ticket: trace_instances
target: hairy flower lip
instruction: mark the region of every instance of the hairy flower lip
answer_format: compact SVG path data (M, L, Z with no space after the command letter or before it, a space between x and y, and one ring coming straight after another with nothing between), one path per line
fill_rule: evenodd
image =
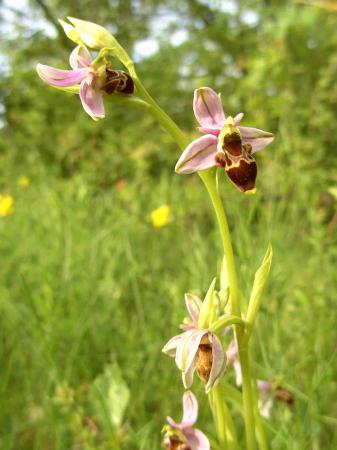
M208 169L217 165L216 156L218 152L222 152L226 153L230 149L224 149L222 139L231 133L231 126L238 134L238 139L236 154L241 156L242 161L240 169L234 168L226 172L229 178L237 188L243 192L251 192L255 190L256 167L254 160L248 161L243 152L244 145L251 145L251 155L261 150L271 143L274 138L273 134L256 128L248 127L239 125L244 113L240 113L233 118L226 116L223 109L220 96L212 89L208 87L203 87L195 90L194 94L193 105L194 114L199 124L198 130L204 134L204 136L197 138L189 144L180 157L175 167L175 171L180 174L188 174Z
M164 437L164 441L167 440L169 444L174 440L174 444L184 444L189 446L193 450L210 450L210 444L208 439L205 434L198 429L193 427L198 417L198 403L196 398L191 391L186 391L183 395L183 416L181 422L175 422L171 417L167 416L167 421L169 425Z

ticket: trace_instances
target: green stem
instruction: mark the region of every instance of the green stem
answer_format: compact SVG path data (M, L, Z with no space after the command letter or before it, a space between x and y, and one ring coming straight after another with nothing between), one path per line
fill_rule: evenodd
M198 173L204 184L210 197L216 216L220 230L220 233L227 263L228 278L230 287L230 297L232 305L232 313L236 316L241 317L240 302L239 303L238 287L235 264L229 229L221 199L217 191L214 174L210 171L203 171Z
M217 190L214 174L210 171L198 172L205 185L211 199L219 227L227 264L228 277L230 289L230 296L232 307L232 313L236 316L241 316L241 312L239 295L235 263L228 224L221 199ZM256 445L254 409L251 376L249 367L248 348L245 344L245 339L244 330L235 324L235 328L237 339L242 372L243 386L243 401L244 415L246 434L246 444L247 450L256 450Z
M227 263L228 276L230 288L230 295L232 306L232 313L236 316L241 317L241 311L236 271L234 257L228 225L221 199L217 191L215 177L213 171L203 171L198 173L204 183L210 197L218 222L225 255ZM252 393L252 384L249 369L248 351L247 347L241 344L244 340L244 331L240 329L240 325L235 325L235 329L238 343L240 359L242 369L243 385L243 404L246 434L246 444L247 450L256 450L254 411L254 407ZM146 102L150 105L150 110L164 128L172 137L183 151L189 143L184 134L172 120L157 104L149 94L139 79L135 71L132 75L137 89ZM226 420L221 407L222 415L221 413L222 420ZM221 398L215 397L216 401L221 402Z
M150 111L157 119L163 127L172 137L182 150L185 149L188 144L188 140L184 134L171 118L164 112L150 95L145 88L137 76L134 79L135 86L144 99L150 106Z
M218 440L222 450L233 450L228 448L227 441L227 437L225 421L225 417L224 404L221 393L219 387L214 387L209 394L209 399L210 405L216 426L217 433L218 437Z
M226 403L223 398L223 407L225 420L227 437L228 449L231 450L239 450L238 438L237 435L234 423L230 412Z

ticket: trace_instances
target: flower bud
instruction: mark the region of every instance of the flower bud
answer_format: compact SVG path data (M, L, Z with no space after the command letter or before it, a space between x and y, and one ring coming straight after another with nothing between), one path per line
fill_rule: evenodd
M67 37L78 45L83 46L83 43L80 37L78 32L73 25L70 24L60 19L58 20L64 31Z
M82 42L87 46L91 48L98 49L106 47L113 47L115 44L115 39L108 30L101 26L97 24L91 22L78 19L70 17L67 19L73 24L74 28ZM68 28L68 32L71 30Z

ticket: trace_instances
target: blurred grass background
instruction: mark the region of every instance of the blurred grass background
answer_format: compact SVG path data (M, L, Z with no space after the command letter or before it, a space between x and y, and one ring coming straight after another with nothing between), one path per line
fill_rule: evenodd
M153 120L141 111L108 104L107 118L95 124L82 110L78 98L43 86L33 69L38 62L66 68L70 45L60 31L55 18L69 15L106 25L134 57L143 81L151 93L192 138L197 136L191 105L194 88L207 85L222 93L225 110L232 115L245 111L244 123L276 133L275 143L258 156L258 193L250 199L235 191L223 174L221 187L233 235L242 292L248 296L254 274L270 241L274 248L273 268L253 344L258 378L277 379L295 394L294 406L275 404L268 427L272 450L333 450L337 448L336 427L336 222L336 189L337 17L335 1L239 0L223 1L125 0L68 0L0 2L0 71L0 193L14 198L13 214L0 218L0 344L0 449L153 450L160 448L160 431L168 414L179 420L183 387L173 361L161 354L161 348L173 334L185 313L183 295L187 290L203 295L221 263L221 246L206 194L197 176L178 176L172 171L179 151ZM160 230L151 226L150 213L164 203L170 206L173 220ZM214 437L207 401L201 400L199 427ZM27 187L18 182L23 175L29 179ZM240 431L243 422L233 409ZM193 390L203 392L196 380Z

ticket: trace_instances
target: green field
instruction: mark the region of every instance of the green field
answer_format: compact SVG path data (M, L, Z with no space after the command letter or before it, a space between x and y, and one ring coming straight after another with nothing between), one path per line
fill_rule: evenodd
M60 38L45 37L43 30L24 39L4 39L1 49L10 67L0 82L3 125L0 129L0 193L14 196L13 213L0 218L0 450L158 450L161 443L161 431L167 415L180 419L183 388L175 362L161 353L162 346L176 333L185 313L184 292L204 295L222 260L221 242L207 194L197 175L181 176L173 173L179 151L150 116L113 104L108 107L108 117L97 124L84 114L77 98L44 86L33 71L37 60L57 66L66 60L68 49ZM177 47L162 42L162 51L138 63L144 83L192 139L197 136L191 105L194 88L207 84L223 92L223 101L231 111L247 111L245 123L275 132L275 142L256 158L259 169L256 196L247 197L236 191L223 173L219 180L232 234L243 302L248 298L254 276L270 241L274 250L274 260L253 343L257 379L276 379L296 397L292 407L276 401L266 425L272 450L333 450L337 448L337 402L336 223L337 201L331 190L337 185L336 164L336 13L322 8L277 1L261 12L256 2L239 2L242 8L255 8L263 18L257 33L244 24L231 28L225 40L233 59L239 52L249 71L238 78L230 74L219 83L217 75L224 63L209 54L206 75L195 73L180 86L178 72L169 65L180 62L206 34L215 42L221 42L228 13L220 13L211 25L197 26L197 18L203 14L197 7L185 14L192 40ZM198 427L215 439L211 415L198 378L192 387L201 400ZM172 221L161 229L153 227L150 217L151 211L166 203L172 210ZM140 26L136 38L128 29L140 19L133 15L125 29L121 25L119 33L131 48L135 40L150 33ZM94 2L76 1L78 7L86 4L93 11L82 18L104 23L104 7L94 13ZM56 16L76 12L75 6L65 1L51 1ZM242 417L233 404L234 418L244 442ZM303 44L314 35L318 43L312 52ZM163 1L158 3L174 10L180 8L177 2ZM28 187L17 183L23 175L30 179ZM229 370L225 378L234 383L233 370ZM40 8L32 2L33 13L41 16ZM198 61L206 57L201 47ZM243 41L235 40L240 30ZM111 17L118 18L115 8Z

